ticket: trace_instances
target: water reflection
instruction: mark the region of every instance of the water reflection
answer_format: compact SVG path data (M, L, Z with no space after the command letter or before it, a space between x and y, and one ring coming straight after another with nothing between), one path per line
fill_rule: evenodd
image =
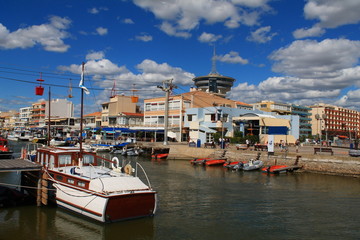
M29 236L35 239L195 239L360 239L359 224L357 220L360 213L360 180L354 178L304 173L296 173L273 176L264 175L260 172L238 172L230 171L221 167L209 167L193 166L187 161L178 161L170 160L153 161L148 157L125 157L126 161L139 161L146 170L152 185L158 192L158 210L154 218L146 218L109 224L100 224L57 208L30 206L6 209L0 209L0 215L1 239L25 239Z

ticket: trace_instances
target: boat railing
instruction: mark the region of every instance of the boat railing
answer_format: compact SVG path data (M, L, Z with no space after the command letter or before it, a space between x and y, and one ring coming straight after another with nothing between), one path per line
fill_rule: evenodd
M145 170L140 163L136 162L136 177L137 175L137 167L139 166L143 172L147 181L149 188L152 189L150 181L147 175Z

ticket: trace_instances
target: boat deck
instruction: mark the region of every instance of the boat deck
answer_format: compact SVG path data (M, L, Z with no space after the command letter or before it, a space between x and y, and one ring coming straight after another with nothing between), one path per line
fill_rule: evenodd
M37 171L41 170L42 166L37 164L36 163L21 159L1 159L0 162L0 172L5 172L24 171Z

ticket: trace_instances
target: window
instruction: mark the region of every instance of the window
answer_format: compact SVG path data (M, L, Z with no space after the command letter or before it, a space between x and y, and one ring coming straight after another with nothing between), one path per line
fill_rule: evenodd
M63 176L59 175L55 175L56 180L62 181L63 180Z
M59 155L58 160L59 160L59 164L62 165L66 165L71 164L71 155Z
M67 179L67 182L71 184L74 184L75 180L74 182L74 179Z
M85 187L85 183L81 181L79 181L78 180L77 185L81 187Z
M159 116L158 119L158 124L164 124L165 120L164 122L164 116Z
M188 121L192 121L193 115L188 115Z
M94 156L92 155L83 155L83 163L86 164L93 164L94 162Z

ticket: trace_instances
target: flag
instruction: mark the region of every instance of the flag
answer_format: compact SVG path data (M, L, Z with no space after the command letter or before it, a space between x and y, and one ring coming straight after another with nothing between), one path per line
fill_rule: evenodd
M82 65L81 79L79 85L79 87L83 89L86 94L90 94L90 92L84 85L84 62Z

